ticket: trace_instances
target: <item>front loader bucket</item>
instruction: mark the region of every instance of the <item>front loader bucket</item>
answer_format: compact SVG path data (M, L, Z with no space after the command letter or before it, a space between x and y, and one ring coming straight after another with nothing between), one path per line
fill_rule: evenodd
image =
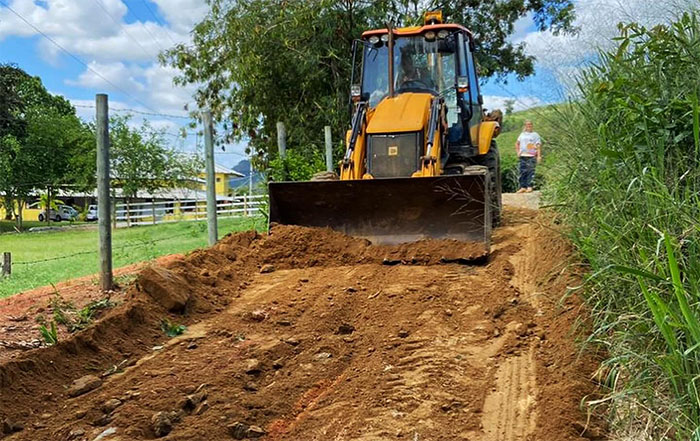
M395 244L415 241L428 238L449 239L483 243L487 254L490 248L491 216L487 183L489 178L487 169L478 168L467 175L454 175L434 177L393 178L341 181L282 182L269 184L270 223L326 227L354 236L368 239L374 244Z

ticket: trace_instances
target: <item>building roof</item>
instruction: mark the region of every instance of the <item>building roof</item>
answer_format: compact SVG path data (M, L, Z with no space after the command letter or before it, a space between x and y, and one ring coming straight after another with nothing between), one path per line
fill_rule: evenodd
M207 197L205 190L194 188L181 187L179 188L166 188L158 190L154 192L149 192L142 190L138 190L135 200L142 199L175 200L200 200L205 201ZM76 197L97 198L96 190L89 192L75 192L68 190L57 190L56 195L57 198L66 197ZM221 195L216 195L216 201L226 201L235 200L235 198ZM115 188L114 191L116 197L120 199L124 197L123 192L121 188Z
M230 175L234 177L244 177L245 175L241 173L224 166L220 164L215 163L215 173L219 174L223 174ZM202 170L202 174L206 174L206 170Z

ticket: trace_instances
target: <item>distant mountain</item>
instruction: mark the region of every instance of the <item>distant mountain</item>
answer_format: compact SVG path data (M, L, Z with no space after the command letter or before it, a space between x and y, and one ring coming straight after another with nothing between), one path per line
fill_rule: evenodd
M247 176L249 175L250 167L250 161L247 159L243 159L245 160L242 160L237 164L233 167L233 170Z
M232 178L230 181L230 185L232 188L245 187L249 186L250 163L251 162L247 159L242 160L232 168L235 171L244 175L246 177L240 178ZM258 184L263 181L263 175L259 172L253 172L253 184L256 188Z

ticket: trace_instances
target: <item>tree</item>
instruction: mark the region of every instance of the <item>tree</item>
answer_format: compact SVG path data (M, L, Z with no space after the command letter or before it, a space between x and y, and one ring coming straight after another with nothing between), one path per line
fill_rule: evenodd
M161 62L178 68L183 72L175 81L180 84L197 84L196 100L199 106L211 108L216 119L223 122L225 140L239 140L247 136L258 169L265 167L277 156L275 145L276 121L284 121L287 127L288 143L298 156L312 162L323 149L323 125L330 125L334 131L334 139L343 139L349 120L348 95L351 73L351 48L354 40L366 29L384 27L389 21L397 25L419 24L424 10L442 8L448 20L468 25L475 34L480 71L483 78L501 77L513 72L520 78L533 74L533 59L525 54L523 45L514 45L508 40L516 20L532 12L539 30L569 31L573 18L573 0L511 0L504 2L469 0L445 1L401 0L360 1L356 0L333 1L329 0L295 1L261 0L209 0L210 12L193 30L193 41L190 45L180 44L161 55ZM337 153L341 154L342 144L338 142Z
M513 113L515 103L515 99L508 99L504 101L505 113L508 117L509 116Z
M195 156L180 154L166 146L162 131L156 130L146 120L139 128L131 128L130 123L130 116L115 116L110 119L111 167L113 177L116 185L122 188L124 195L127 199L136 197L139 190L153 192L159 189L185 185L198 175L203 167L202 161Z
M22 207L31 193L36 189L47 189L64 183L70 164L77 148L85 143L88 138L84 126L75 114L75 110L69 102L62 97L50 94L45 88L38 77L32 77L22 70L12 65L0 65L0 192L8 217L16 217L19 228L22 226ZM14 212L16 205L17 211L16 216Z

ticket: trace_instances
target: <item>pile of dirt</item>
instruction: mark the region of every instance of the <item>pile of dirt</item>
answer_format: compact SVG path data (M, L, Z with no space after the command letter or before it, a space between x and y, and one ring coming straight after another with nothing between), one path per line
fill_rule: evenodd
M562 295L567 281L551 280L545 269L566 260L566 248L541 254L541 242L552 243L552 239L534 234L528 221L511 221L494 236L494 254L480 265L449 264L456 254L470 261L484 256L478 245L446 241L429 241L384 248L328 230L276 226L268 236L250 232L227 236L212 249L196 251L163 267L146 269L128 290L125 302L87 329L52 347L30 351L0 366L0 421L5 421L7 440L114 440L165 439L169 440L262 438L272 440L400 440L411 439L460 440L595 439L577 403L595 390L588 377L596 367L594 358L580 357L569 333L576 311L562 313L554 300ZM163 320L188 326L183 336L168 338L161 328ZM549 290L542 301L536 293Z

